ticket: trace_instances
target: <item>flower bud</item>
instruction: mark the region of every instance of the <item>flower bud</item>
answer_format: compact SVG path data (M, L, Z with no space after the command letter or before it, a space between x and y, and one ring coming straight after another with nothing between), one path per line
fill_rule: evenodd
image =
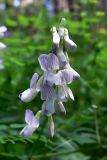
M62 102L60 100L58 103L58 108L59 112L60 112L65 115L66 115L66 110Z
M54 124L52 116L48 116L48 132L49 136L53 137L54 135Z

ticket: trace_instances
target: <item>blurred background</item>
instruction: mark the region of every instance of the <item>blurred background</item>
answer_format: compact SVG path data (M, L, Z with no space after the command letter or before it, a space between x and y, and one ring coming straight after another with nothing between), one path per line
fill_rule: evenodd
M0 160L3 158L7 160L34 160L38 159L51 160L107 160L107 0L32 0L0 0L0 25L5 25L8 29L4 38L0 39L3 42L7 45L6 49L0 51ZM76 43L78 47L76 51L68 53L71 65L81 76L80 80L71 84L70 87L75 95L75 102L69 100L65 105L67 112L66 116L56 114L54 115L55 129L55 135L51 140L48 136L47 129L46 117L42 118L39 129L35 132L31 138L24 138L19 136L19 132L24 126L24 118L25 110L29 108L36 112L41 108L42 100L41 102L39 94L31 103L22 103L18 97L21 92L28 88L30 80L34 72L42 74L38 61L38 56L43 53L48 53L51 49L51 38L50 28L54 26L58 27L61 17L65 17L67 19L66 26L69 30L70 38Z

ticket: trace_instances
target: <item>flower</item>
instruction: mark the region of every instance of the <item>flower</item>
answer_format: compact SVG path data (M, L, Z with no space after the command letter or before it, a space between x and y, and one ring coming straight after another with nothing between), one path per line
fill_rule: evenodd
M29 102L33 100L36 96L40 89L35 87L37 86L37 83L38 75L39 74L35 73L34 74L32 77L30 84L30 88L29 88L20 94L19 97L23 102Z
M39 127L39 119L38 118L34 116L33 112L29 109L27 109L25 113L25 119L26 125L22 130L20 133L20 135L25 136L31 136L34 131Z
M64 32L64 41L66 45L66 48L69 49L73 49L77 48L77 46L69 37L68 31L65 27Z

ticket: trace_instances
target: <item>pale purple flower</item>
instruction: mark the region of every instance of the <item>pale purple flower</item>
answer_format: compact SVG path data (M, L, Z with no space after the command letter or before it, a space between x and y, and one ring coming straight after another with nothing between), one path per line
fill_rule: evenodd
M31 136L34 131L39 127L39 120L34 116L33 112L29 109L27 109L25 113L25 118L26 126L24 127L20 133L20 135L25 136Z
M29 102L33 100L35 98L39 91L39 88L36 88L37 84L38 75L36 72L32 77L30 84L30 88L29 88L20 94L19 97L23 102Z
M72 69L68 63L65 67L65 69L58 71L57 75L56 73L55 83L56 85L69 84L74 81L79 79L80 77L80 76L73 68Z

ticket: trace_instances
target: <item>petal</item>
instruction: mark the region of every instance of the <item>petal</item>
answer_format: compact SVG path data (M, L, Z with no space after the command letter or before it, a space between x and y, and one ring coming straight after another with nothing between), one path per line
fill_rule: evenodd
M66 93L67 98L71 98L74 102L74 97L72 92L70 88L66 85L63 85L65 93Z
M70 98L74 101L74 96L72 91L68 86L68 94Z
M53 43L53 44L58 45L59 45L60 41L60 38L58 33L57 32L56 27L52 27L51 29L53 37L53 41L52 39Z
M39 56L38 60L42 69L42 70L46 71L48 68L48 55L44 54L43 54Z
M64 32L64 40L68 49L73 49L77 48L77 46L69 37L68 31L65 27Z
M74 73L73 74L73 81L77 80L81 77L80 76L73 68L70 68L70 72Z
M73 72L72 74L71 70L67 69L66 69L62 70L63 83L64 81L66 84L70 84L73 80Z
M69 70L70 74L73 74L73 81L78 80L80 77L80 75L71 67L69 63L64 67Z
M56 74L55 83L56 85L69 84L73 81L73 75L72 71L71 73L69 69L65 69L60 71Z
M32 135L32 133L37 129L34 127L29 127L28 125L24 127L20 133L21 136L23 136L27 137Z
M36 83L38 78L38 74L36 73L35 72L31 79L30 86L30 88L35 89L36 89Z
M58 86L58 100L61 101L66 101L67 99L68 94L67 93L63 85L62 86Z
M66 110L62 102L60 100L58 103L58 108L59 112L63 113L65 115L66 114Z
M6 45L1 42L0 43L0 49L6 48Z
M74 81L79 79L80 77L80 76L74 69L70 67L71 68L68 68L61 70L56 74L55 83L56 85L69 84Z
M48 116L54 113L55 111L54 104L54 100L48 100L44 102L42 106L42 113L48 115Z
M34 116L33 112L29 109L27 109L25 113L25 121L29 126L37 128L39 127L39 123L38 119Z
M51 52L48 56L48 70L55 70L59 69L59 61L56 55L52 53Z
M44 73L43 79L43 83L47 83L51 86L54 84L55 80L55 73L48 71Z
M40 91L43 79L43 76L41 76L36 85L36 91L39 92Z
M40 55L38 59L41 67L44 71L49 70L55 70L59 69L59 61L56 55L52 53L51 53L48 55L44 54Z
M41 91L41 99L44 100L51 100L55 99L55 92L53 87L48 84L42 84Z
M62 37L63 39L64 33L64 27L60 27L59 26L58 33L61 39Z
M33 100L36 96L38 92L39 91L37 91L33 89L30 89L30 88L26 90L19 95L19 98L24 102L29 102Z
M60 67L64 67L68 62L67 58L64 53L63 50L63 48L61 46L59 49L58 47L57 56L59 60L60 66Z

